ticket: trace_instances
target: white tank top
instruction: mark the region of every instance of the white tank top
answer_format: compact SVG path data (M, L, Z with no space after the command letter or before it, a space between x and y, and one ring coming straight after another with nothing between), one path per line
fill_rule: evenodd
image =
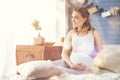
M81 36L76 35L78 34L74 34L72 37L72 52L73 52L77 53L75 52L80 53L82 52L83 53L89 54L87 55L91 54L91 51L92 53L95 49L94 48L94 38L92 32L93 31L89 31L87 35Z
M93 31L89 31L87 35L81 36L76 35L78 34L74 34L72 37L72 52L70 58L70 60L74 63L80 63L81 64L82 63L88 67L91 67L91 65L93 61L92 57L89 56L93 53L91 52L94 52L95 51L94 46L94 38L92 32Z

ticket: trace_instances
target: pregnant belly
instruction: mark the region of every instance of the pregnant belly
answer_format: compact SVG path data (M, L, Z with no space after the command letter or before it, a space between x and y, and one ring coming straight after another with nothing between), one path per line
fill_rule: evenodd
M90 56L85 53L71 53L70 59L72 63L77 64L82 64L90 68L92 66L93 60Z

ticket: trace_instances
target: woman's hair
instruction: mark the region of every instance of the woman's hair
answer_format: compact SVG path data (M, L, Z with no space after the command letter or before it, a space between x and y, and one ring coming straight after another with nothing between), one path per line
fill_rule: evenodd
M96 29L92 27L91 26L91 25L89 17L89 13L87 9L83 7L77 7L72 10L75 12L81 13L80 14L83 18L87 18L87 21L83 24L82 28L82 32L80 33L84 34L87 34L89 30L90 31L94 31Z

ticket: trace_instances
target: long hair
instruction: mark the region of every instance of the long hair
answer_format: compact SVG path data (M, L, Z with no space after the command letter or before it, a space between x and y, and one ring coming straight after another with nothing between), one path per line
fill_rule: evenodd
M89 13L87 9L83 7L77 7L73 9L74 12L78 12L83 18L87 18L87 19L85 23L83 23L81 34L87 34L89 30L90 31L94 31L96 29L92 27L91 26L91 25L89 17Z

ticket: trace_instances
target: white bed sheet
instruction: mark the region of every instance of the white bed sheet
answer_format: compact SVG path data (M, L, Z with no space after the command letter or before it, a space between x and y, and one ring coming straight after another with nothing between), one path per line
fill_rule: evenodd
M104 73L100 75L94 74L78 74L80 75L76 74L65 73L59 76L54 76L48 79L35 79L38 80L120 80L120 72L119 74L111 73ZM27 78L21 75L15 75L9 78L11 79L8 80L27 80Z

